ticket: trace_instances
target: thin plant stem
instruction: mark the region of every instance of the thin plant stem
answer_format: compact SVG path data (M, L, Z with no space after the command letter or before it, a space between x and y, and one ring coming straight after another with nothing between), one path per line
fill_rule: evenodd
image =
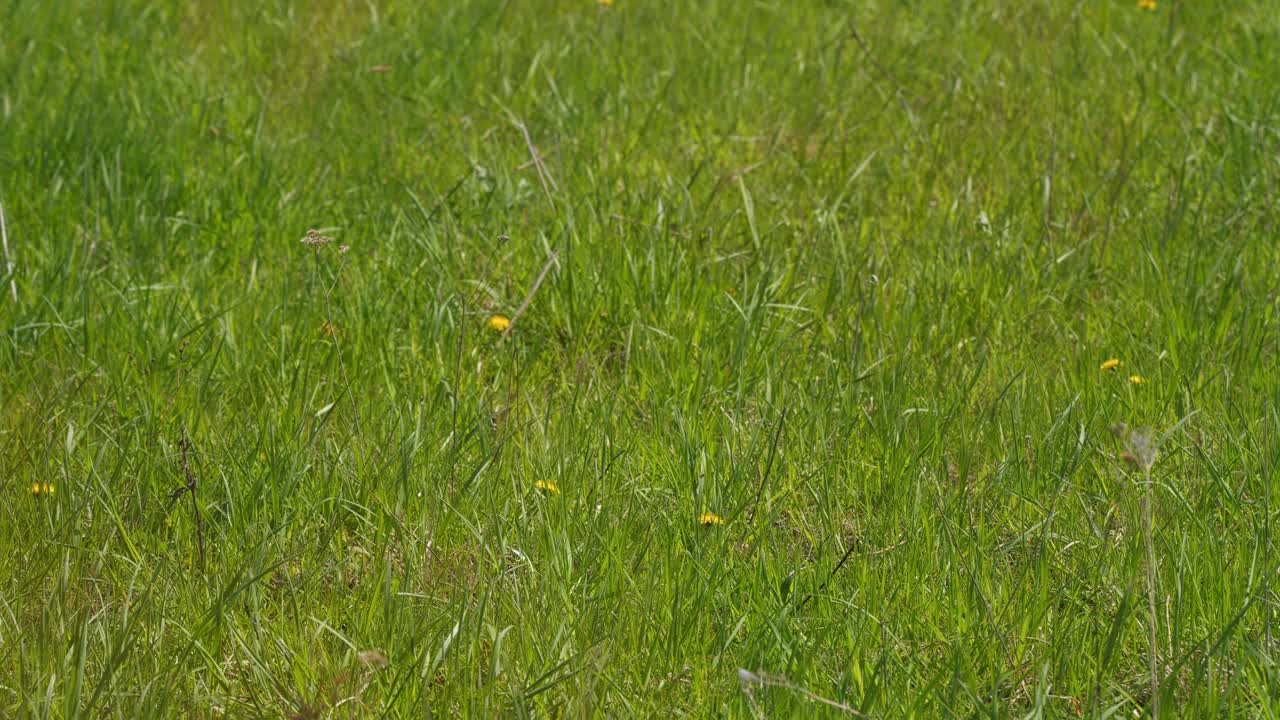
M6 264L6 272L10 277L10 287L12 299L16 304L17 300L16 283L14 277L14 266L11 257L7 235L7 229L4 212L3 205L0 203L0 245L2 245Z
M1149 662L1151 703L1151 715L1153 719L1159 717L1159 701L1158 640L1156 594L1156 563L1153 524L1153 494L1149 464L1144 466L1144 493L1142 499L1143 528L1146 550L1146 577L1149 618Z
M558 252L553 251L541 270L534 283L521 304L513 315L508 325L503 334L504 338L509 336L518 321L527 309L535 295L538 291L548 273L554 265L558 264Z

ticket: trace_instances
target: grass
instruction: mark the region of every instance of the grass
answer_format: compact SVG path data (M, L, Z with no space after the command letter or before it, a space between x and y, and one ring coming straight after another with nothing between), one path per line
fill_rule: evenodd
M0 190L10 254L0 318L0 715L8 717L879 717L1275 717L1280 710L1272 501L1280 447L1280 209L1280 21L1269 2L1041 2L553 1L175 3L18 0L0 5ZM1161 440L1154 463L1127 463L1135 437ZM335 239L322 247L300 243L309 228ZM506 334L490 329L492 315L517 319Z

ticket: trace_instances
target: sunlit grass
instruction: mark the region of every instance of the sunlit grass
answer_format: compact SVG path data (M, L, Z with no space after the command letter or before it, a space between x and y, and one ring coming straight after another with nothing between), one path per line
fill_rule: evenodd
M167 3L12 2L0 8L0 196L8 245L0 301L0 716L9 717L913 717L1134 717L1260 717L1277 712L1273 516L1280 339L1280 18L1267 3L948 3L559 1Z

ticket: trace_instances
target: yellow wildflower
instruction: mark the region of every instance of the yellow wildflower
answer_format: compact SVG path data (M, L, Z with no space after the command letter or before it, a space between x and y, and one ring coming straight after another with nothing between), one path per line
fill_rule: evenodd
M608 7L613 5L613 0L596 0L597 4L603 7Z
M1157 8L1157 0L1138 0L1138 7L1143 10L1151 11L1155 11Z
M539 480L535 482L535 488L551 494L559 494L560 491L555 483L550 481Z
M509 319L502 315L494 315L488 319L488 327L495 332L504 332L510 327L511 323Z
M45 495L52 495L55 491L55 486L51 483L42 483L36 482L32 484L32 493L34 496Z
M719 515L709 512L703 512L698 519L699 523L705 526L718 525L724 525L724 520Z
M1137 384L1145 383L1145 379L1140 375L1131 375L1128 379L1130 383Z
M1105 361L1100 365L1100 371L1109 371L1124 365L1123 361L1113 358Z

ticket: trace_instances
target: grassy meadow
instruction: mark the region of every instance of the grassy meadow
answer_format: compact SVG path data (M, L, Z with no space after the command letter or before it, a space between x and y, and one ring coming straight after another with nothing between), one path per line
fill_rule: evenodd
M0 1L0 195L5 237L0 308L0 717L27 718L1141 718L1251 718L1280 716L1280 557L1272 537L1280 496L1280 14L1272 1L597 0L209 0Z

